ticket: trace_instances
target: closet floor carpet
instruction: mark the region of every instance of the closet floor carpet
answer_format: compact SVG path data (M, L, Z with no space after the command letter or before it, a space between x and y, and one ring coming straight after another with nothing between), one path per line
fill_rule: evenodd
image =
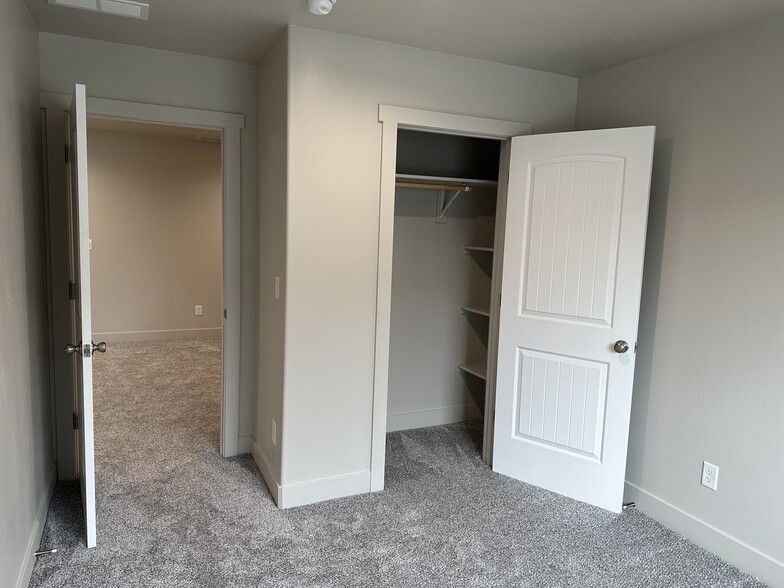
M222 460L218 451L220 356L217 339L115 344L94 361L97 492L98 548L85 549L78 484L58 484L49 512L41 546L60 550L37 559L31 587L403 587L436 586L473 587L755 587L763 585L636 511L612 514L492 473L480 459L481 423L464 423L388 434L386 491L282 511L277 510L250 455Z

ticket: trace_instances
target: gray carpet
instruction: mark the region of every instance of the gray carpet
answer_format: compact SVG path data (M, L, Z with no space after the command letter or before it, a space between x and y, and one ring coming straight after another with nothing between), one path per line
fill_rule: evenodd
M634 510L615 515L491 473L479 456L481 423L458 424L388 434L387 491L284 511L277 510L252 459L247 455L225 460L218 455L220 357L217 340L116 344L95 362L98 547L88 551L83 545L78 484L58 485L45 528L42 547L59 547L59 553L38 558L30 587L416 587L420 586L499 587L758 587L763 585Z

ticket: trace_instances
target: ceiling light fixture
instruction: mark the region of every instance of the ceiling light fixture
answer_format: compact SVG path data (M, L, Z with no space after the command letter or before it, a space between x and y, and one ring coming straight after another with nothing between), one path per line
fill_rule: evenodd
M49 4L80 9L126 17L147 20L149 9L149 3L132 0L46 0Z
M304 0L307 4L309 10L312 14L319 15L325 15L330 13L336 1L337 0Z

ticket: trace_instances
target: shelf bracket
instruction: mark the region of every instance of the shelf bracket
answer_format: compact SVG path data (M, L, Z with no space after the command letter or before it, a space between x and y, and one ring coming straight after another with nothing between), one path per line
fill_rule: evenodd
M436 206L436 215L435 222L439 224L445 224L447 221L447 211L461 193L472 191L470 186L463 185L461 186L456 186L454 190L449 190L439 189L437 193Z

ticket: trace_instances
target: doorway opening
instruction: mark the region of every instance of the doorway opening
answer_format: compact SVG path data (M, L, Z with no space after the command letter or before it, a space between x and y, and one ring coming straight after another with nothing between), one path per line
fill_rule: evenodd
M387 432L470 421L477 452L481 451L482 439L475 434L484 427L486 390L492 383L488 376L497 341L490 335L497 330L497 286L494 275L498 182L503 141L399 128L397 138L389 365Z
M222 135L219 130L145 123L101 117L87 117L89 198L91 310L94 341L107 342L107 352L93 363L95 427L96 474L99 487L118 472L117 459L129 466L134 457L126 451L155 453L155 447L197 447L217 454L220 450L223 292Z
M382 122L382 173L373 424L371 459L371 491L384 488L386 432L466 421L483 421L476 448L489 463L491 452L500 265L503 242L504 191L506 154L510 137L532 132L529 124L381 106L378 119Z

